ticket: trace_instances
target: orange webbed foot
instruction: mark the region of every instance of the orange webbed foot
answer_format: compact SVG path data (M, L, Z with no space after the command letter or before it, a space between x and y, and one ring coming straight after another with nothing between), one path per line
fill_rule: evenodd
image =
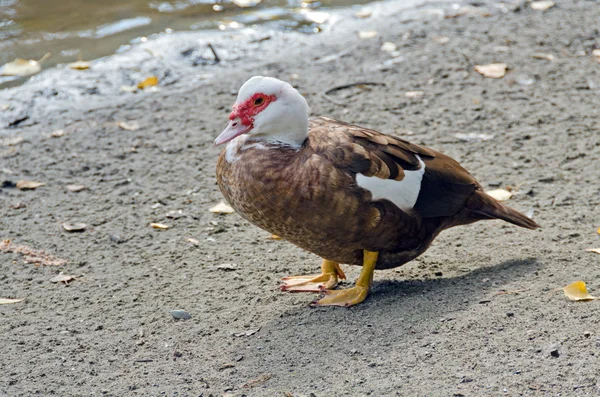
M322 288L330 289L335 288L338 282L338 279L345 279L346 277L343 271L338 263L324 259L322 265L322 273L319 275L296 276L283 278L283 285L279 286L282 291L295 292L321 292Z

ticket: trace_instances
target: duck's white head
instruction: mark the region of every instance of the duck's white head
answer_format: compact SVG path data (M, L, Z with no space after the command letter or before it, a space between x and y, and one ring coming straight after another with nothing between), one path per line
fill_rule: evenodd
M255 76L244 83L238 93L236 101L233 106L233 110L229 116L230 121L228 127L215 139L215 145L219 145L230 141L237 137L246 134L251 140L261 140L298 147L304 142L308 133L308 116L309 108L305 99L299 92L288 83L271 77Z

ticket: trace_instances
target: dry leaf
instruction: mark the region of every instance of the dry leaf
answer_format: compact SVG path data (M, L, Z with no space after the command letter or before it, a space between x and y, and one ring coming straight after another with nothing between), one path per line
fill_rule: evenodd
M182 210L176 210L166 213L165 216L167 218L174 219L178 219L186 216L183 212Z
M554 55L545 53L535 53L531 56L536 59L540 59L545 60L552 61L555 59Z
M61 130L57 130L51 133L50 136L55 138L64 136L66 134L64 130L60 129Z
M408 98L419 98L423 96L425 92L421 91L408 91L403 95Z
M317 24L322 24L326 22L330 17L329 13L319 11L315 11L303 9L302 13L306 19Z
M271 235L267 237L267 238L275 240L280 240L283 238L279 236L274 234L271 234Z
M155 76L150 76L143 81L137 84L137 88L142 89L144 89L148 87L152 87L157 85L158 83L158 78Z
M376 31L361 31L359 32L358 33L358 37L361 39L370 39L375 38L378 34L378 32Z
M372 15L372 13L371 11L362 9L362 10L357 11L355 14L356 17L359 18L363 19L368 18Z
M384 42L381 47L380 50L386 52L393 52L397 50L397 46L394 43L390 42Z
M545 1L532 1L530 7L534 10L544 11L555 6L555 3L552 1L543 0Z
M600 248L588 248L590 249L586 249L585 251L600 254Z
M139 129L140 128L138 123L134 121L130 121L132 122L118 122L117 125L120 128L124 130L131 131L135 131Z
M505 74L507 69L507 65L503 63L492 63L494 64L480 65L475 65L474 70L479 73L485 77L492 78L502 78Z
M53 283L57 283L62 282L66 284L75 279L75 277L70 275L66 275L61 272L58 275L50 279L49 281Z
M21 190L32 190L45 185L44 183L26 180L21 180L17 182L17 188Z
M24 300L24 298L22 299L14 299L0 298L0 304L9 304L16 303L20 302Z
M4 65L0 74L0 75L13 76L23 76L21 77L30 76L39 73L41 70L41 64L52 54L47 52L41 59L37 61L33 60L27 60L18 58Z
M476 142L486 141L490 140L494 138L494 134L472 133L457 133L456 132L455 137L462 141L463 141L471 143Z
M11 208L16 210L24 208L26 208L26 204L22 202L19 202L10 206Z
M600 226L597 230L597 234L599 234L600 236Z
M122 85L120 88L121 91L126 92L132 93L137 91L138 90L137 86L132 86Z
M2 69L1 75L10 76L23 76L21 77L30 76L39 73L41 70L41 66L39 62L34 60L28 60L17 58L11 62L4 65Z
M200 246L200 241L196 239L192 238L188 238L187 241L193 245L196 246Z
M257 333L260 329L260 327L258 328L249 330L236 333L234 333L234 336L239 337L247 336L251 336Z
M573 301L587 301L597 299L597 298L590 295L587 289L585 281L576 281L562 288L564 293L567 298Z
M67 263L67 261L53 256L41 251L34 250L26 246L22 245L18 245L13 243L9 240L5 240L0 243L0 252L5 252L10 253L10 252L22 254L26 263L33 263L37 265L58 266Z
M212 213L223 214L229 214L235 212L235 211L231 206L226 203L222 202L221 202L208 210Z
M170 226L165 224L159 223L150 223L150 226L155 229L164 230L169 229L170 227Z
M502 189L496 189L494 190L486 191L485 193L497 200L503 202L501 201L506 201L510 199L512 197L513 193L509 192L508 190Z
M243 8L252 7L257 5L262 1L260 0L232 0L233 3L239 7Z
M82 232L86 229L87 225L83 223L72 223L74 224L68 223L63 223L62 226L66 231L71 232Z
M533 219L534 214L534 210L533 208L529 208L524 214L526 216L531 219Z
M246 384L243 385L243 388L248 389L252 388L261 384L267 381L271 378L272 374L266 373L268 374L264 374L259 377L258 378L249 380Z
M7 138L0 140L0 145L5 146L15 146L25 141L23 137L9 137L11 138Z
M90 63L85 61L80 60L69 64L68 66L72 69L77 70L85 70L89 69L91 65Z
M209 267L209 269L217 270L230 271L237 270L238 266L237 264L233 263L226 263L221 265L213 266Z
M65 188L70 191L73 192L79 192L86 189L87 188L83 185L66 185Z

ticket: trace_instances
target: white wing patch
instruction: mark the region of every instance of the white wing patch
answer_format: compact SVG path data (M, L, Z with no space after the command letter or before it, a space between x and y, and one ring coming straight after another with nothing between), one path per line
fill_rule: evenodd
M361 174L357 174L357 184L364 189L368 190L372 193L373 199L386 199L392 202L402 210L407 211L413 208L417 200L421 187L422 178L425 172L425 164L418 155L416 155L421 167L419 170L411 171L404 171L405 175L404 179L399 181L388 179L383 179L376 177L368 177Z

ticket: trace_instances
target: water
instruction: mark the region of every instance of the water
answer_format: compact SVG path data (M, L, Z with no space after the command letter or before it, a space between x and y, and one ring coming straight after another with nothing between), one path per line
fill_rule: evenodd
M0 66L16 58L39 59L49 52L53 55L43 64L44 68L75 61L80 57L86 60L95 59L121 51L155 33L207 29L236 29L245 25L266 24L276 29L301 31L308 34L318 32L326 11L333 8L366 3L370 0L262 0L233 0L238 3L249 7L241 7L228 0L173 0L169 1L127 0L104 0L100 1L80 0L0 0ZM23 82L24 78L0 77L0 89Z

